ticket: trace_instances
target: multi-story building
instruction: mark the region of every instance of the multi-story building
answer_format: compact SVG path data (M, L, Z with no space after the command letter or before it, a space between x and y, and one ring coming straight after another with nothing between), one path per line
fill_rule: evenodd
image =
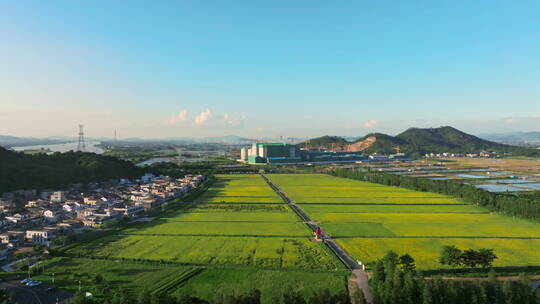
M65 200L65 195L64 191L56 191L52 193L50 197L50 201L54 203L63 203Z

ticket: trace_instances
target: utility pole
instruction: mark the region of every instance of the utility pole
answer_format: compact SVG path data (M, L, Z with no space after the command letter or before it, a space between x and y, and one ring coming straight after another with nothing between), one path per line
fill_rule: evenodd
M55 273L52 273L52 282L54 288L55 286Z

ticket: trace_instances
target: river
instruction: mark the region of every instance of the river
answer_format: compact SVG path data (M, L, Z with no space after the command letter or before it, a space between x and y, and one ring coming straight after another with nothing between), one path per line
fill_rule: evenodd
M77 142L67 142L69 143L58 144L42 145L24 146L12 147L13 150L17 151L34 150L47 149L51 152L67 152L72 150L76 152L78 144ZM86 143L86 147L85 151L100 154L101 154L105 151L97 146L101 142L87 141Z

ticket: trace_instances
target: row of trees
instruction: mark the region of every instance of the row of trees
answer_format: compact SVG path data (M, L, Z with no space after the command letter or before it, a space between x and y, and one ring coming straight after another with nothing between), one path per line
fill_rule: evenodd
M338 168L329 171L329 173L336 176L366 181L377 183L390 186L396 186L419 191L432 192L439 193L452 196L474 204L484 206L490 209L507 215L536 220L540 220L540 191L536 191L516 194L512 193L495 193L480 189L472 185L450 180L437 180L425 179L407 176L349 169Z
M219 294L215 295L213 300L208 301L200 298L186 295L175 296L164 293L153 293L147 289L141 290L139 294L134 295L124 289L118 289L107 293L104 300L89 299L82 293L77 293L73 298L69 300L68 304L95 304L99 303L108 304L215 304L261 304L261 292L258 290L253 290L247 293L238 295L227 295ZM271 302L277 304L350 304L351 302L349 295L345 293L333 294L327 289L313 293L311 296L305 297L299 293L291 291L279 296L277 295L272 298ZM362 304L366 302L363 297L357 300L356 304Z
M513 304L517 303L524 304L540 304L540 289L533 289L531 281L523 274L519 281L513 281L507 280L502 283L497 281L494 271L491 271L487 280L466 281L462 280L444 280L440 277L432 278L422 278L414 271L414 267L404 267L399 256L394 252L390 251L381 259L376 262L370 281L371 288L374 294L376 303L381 304L461 304L465 303L488 304Z
M482 248L477 250L471 249L465 250L463 251L452 244L451 246L444 246L441 250L439 261L442 265L446 265L454 267L458 267L463 266L471 268L474 268L478 265L485 269L486 268L491 267L493 262L497 257L492 249Z
M0 288L0 304L17 304L16 294L12 292L8 292L5 288Z

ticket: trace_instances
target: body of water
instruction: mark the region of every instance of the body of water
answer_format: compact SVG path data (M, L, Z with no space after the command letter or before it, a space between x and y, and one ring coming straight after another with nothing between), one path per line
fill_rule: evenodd
M522 184L518 186L523 187L529 189L536 190L540 190L540 183L532 183L528 184Z
M488 177L480 175L466 174L457 174L456 176L469 179L484 179Z
M42 145L26 146L12 147L13 150L17 151L34 150L38 150L42 149L47 150L47 148L51 152L60 152L77 151L78 142L67 142L69 143L58 144ZM86 143L86 147L85 151L100 154L104 152L104 150L96 146L101 142L94 142L90 141Z
M521 179L501 179L499 180L491 180L491 182L493 182L501 184L522 184L531 183L535 183L536 181L527 180Z
M145 161L141 162L135 165L140 166L150 165L152 164L162 162L169 162L174 161L177 159L173 157L155 157L157 158L152 158Z
M155 157L142 162L135 164L138 166L143 166L161 162L175 162L177 161L176 157ZM187 162L185 163L208 161L208 159L204 158L191 158L183 157L180 162Z
M505 192L510 191L508 192L519 191L526 191L529 189L526 189L509 185L495 184L479 184L481 185L476 185L477 188L480 188L486 190L490 192Z

